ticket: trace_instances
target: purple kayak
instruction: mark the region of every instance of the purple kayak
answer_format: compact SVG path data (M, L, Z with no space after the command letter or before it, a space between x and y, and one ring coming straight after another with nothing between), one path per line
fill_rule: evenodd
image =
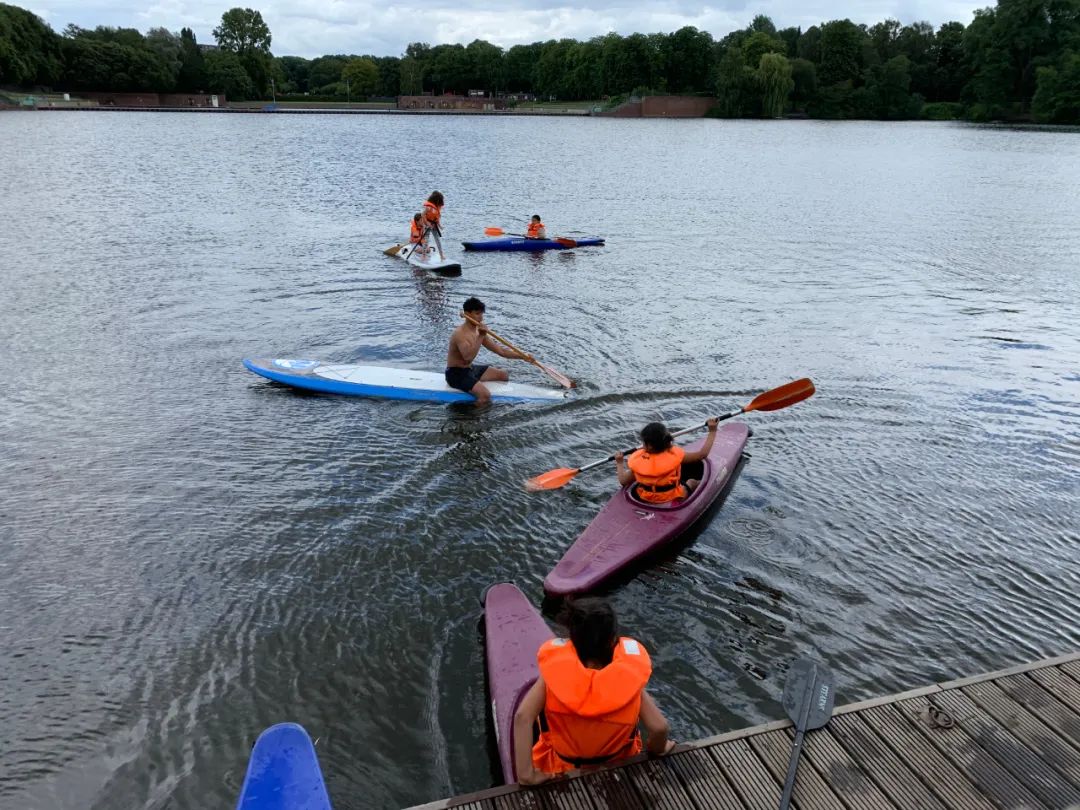
M750 430L744 423L733 422L719 428L711 452L701 463L704 468L699 486L685 499L662 505L645 503L632 494L633 486L621 488L586 528L545 579L544 588L551 596L586 592L646 554L669 542L688 530L716 500L737 471ZM698 449L704 443L703 439L687 448Z
M484 599L487 675L498 749L505 783L510 784L517 782L514 768L513 719L519 704L538 677L537 653L541 645L554 635L540 614L513 583L499 583L489 588Z

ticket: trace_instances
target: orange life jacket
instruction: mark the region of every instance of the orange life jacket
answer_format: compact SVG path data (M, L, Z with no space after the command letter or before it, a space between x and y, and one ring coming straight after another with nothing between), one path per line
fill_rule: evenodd
M652 503L664 503L688 496L685 487L680 483L681 465L686 452L680 447L674 445L660 454L651 454L643 449L636 450L627 460L628 467L634 474L637 485L636 495L643 500Z
M567 639L550 639L541 646L537 656L540 674L546 686L543 729L532 753L534 768L550 773L560 773L576 768L631 756L643 750L637 729L642 694L651 674L651 661L643 645L631 638L621 636L615 648L612 662L600 670L589 669L582 664L572 643Z
M412 220L410 228L410 243L415 244L419 243L423 237L423 229L420 224L416 220Z
M426 221L434 225L438 225L441 218L441 208L428 200L423 203L423 208L422 212Z
M527 228L526 235L527 238L540 238L540 233L545 227L542 223L530 222Z

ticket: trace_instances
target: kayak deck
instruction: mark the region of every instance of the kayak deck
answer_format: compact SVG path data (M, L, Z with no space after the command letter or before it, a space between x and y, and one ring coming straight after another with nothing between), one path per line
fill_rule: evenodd
M574 247L603 246L605 239L596 237L572 238L576 245L571 245L551 239L529 239L522 237L501 237L496 238L462 242L464 249L470 251L528 251L561 250L570 249Z
M517 782L514 766L513 723L514 715L524 696L539 676L537 653L542 643L555 636L540 614L513 583L500 583L490 587L484 597L485 645L488 686L497 745L505 784Z
M279 723L263 731L253 746L236 810L331 810L331 805L313 743L303 727L295 723Z
M268 379L295 387L318 392L387 399L436 401L441 402L474 402L474 395L447 386L443 373L421 370L364 365L330 364L314 360L279 358L245 358L242 363L252 372ZM494 402L558 401L566 398L565 389L543 388L522 383L504 382L486 382Z
M571 546L545 579L544 588L547 593L557 596L586 592L625 568L639 558L669 542L689 529L709 508L725 488L738 467L750 431L745 423L735 422L719 428L711 451L702 463L704 469L700 484L687 498L660 505L644 503L632 494L633 486L620 488ZM703 443L703 438L686 449L699 449Z
M441 275L455 277L461 275L461 264L441 257L438 249L432 245L426 246L420 245L406 244L396 253L396 257L401 259L411 266L427 270Z

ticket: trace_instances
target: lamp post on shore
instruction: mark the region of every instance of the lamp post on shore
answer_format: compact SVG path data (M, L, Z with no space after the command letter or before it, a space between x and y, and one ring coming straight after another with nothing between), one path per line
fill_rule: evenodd
M273 103L276 104L276 90L275 81L272 76L270 80L271 82Z
M350 88L349 81L346 77L345 81L347 89L347 106L351 106L351 93Z

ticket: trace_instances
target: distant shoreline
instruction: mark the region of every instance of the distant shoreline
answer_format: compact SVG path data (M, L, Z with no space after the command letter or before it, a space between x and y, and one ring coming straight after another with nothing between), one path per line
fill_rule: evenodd
M496 117L519 116L566 117L588 117L594 115L588 110L474 110L457 109L443 110L430 109L424 110L316 108L292 108L278 107L271 109L259 107L225 107L213 108L122 106L44 106L33 108L11 108L11 110L66 112L156 112L206 114L283 114L306 115L379 115L407 116L411 115L442 116L489 116Z

